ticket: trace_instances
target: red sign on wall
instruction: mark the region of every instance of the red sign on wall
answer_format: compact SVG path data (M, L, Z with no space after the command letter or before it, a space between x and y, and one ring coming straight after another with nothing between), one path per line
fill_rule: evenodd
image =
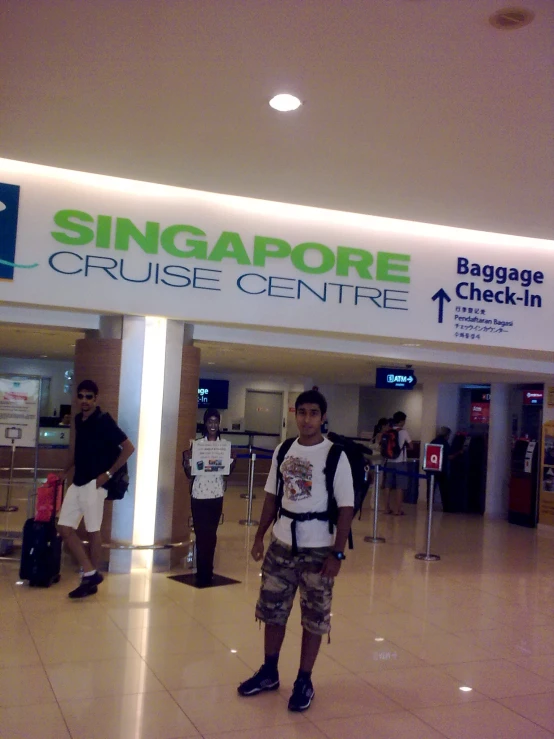
M429 443L425 444L423 470L430 472L441 472L443 465L443 446L439 444L433 444Z
M488 425L490 420L490 403L472 403L471 406L470 419L470 423L475 424L483 424Z

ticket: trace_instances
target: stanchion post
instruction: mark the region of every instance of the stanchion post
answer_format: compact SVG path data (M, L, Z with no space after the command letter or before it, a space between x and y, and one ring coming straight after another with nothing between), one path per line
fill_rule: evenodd
M11 452L11 460L8 485L6 496L6 506L0 506L0 512L5 512L10 513L18 511L18 507L16 506L10 505L11 501L14 471L15 457L15 439L12 439Z
M436 561L440 560L440 556L435 554L431 554L430 550L431 546L432 518L433 514L434 500L435 474L431 472L429 483L428 519L427 522L427 537L426 552L416 554L415 558L419 560L430 561Z
M248 468L248 475L247 479L249 484L251 474L252 462L252 443L250 443L248 450L249 457ZM250 499L250 490L246 493L241 493L240 496L243 499ZM257 498L252 492L252 499Z
M252 508L254 480L256 454L251 452L251 463L249 467L248 492L247 518L239 521L240 525L251 526L257 526L260 522L252 519Z
M374 488L375 486L374 505L373 528L373 535L364 537L364 541L372 543L385 543L385 538L377 536L377 528L379 504L380 476L381 470L378 463L375 468L375 481Z

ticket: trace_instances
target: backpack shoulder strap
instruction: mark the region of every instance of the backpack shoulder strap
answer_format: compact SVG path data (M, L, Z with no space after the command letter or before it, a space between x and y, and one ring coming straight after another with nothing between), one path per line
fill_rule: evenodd
M291 437L282 442L277 455L277 509L280 510L283 496L283 489L284 483L281 471L281 466L285 458L293 443L295 442L297 437Z
M329 450L324 471L327 492L330 502L334 495L334 480L341 454L344 450L343 446L335 443L334 442Z

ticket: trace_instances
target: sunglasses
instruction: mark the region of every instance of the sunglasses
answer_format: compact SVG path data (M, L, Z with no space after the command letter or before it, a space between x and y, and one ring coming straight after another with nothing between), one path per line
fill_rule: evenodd
M78 397L79 400L84 400L82 399L91 400L95 398L94 394L90 393L78 393L77 397Z

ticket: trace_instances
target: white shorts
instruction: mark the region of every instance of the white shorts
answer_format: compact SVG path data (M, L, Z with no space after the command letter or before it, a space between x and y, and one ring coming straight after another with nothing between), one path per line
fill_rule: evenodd
M64 498L58 521L59 525L77 529L82 517L84 517L85 527L88 532L96 532L100 530L103 516L104 502L107 495L106 488L96 488L96 480L93 480L82 486L71 485L68 489Z

